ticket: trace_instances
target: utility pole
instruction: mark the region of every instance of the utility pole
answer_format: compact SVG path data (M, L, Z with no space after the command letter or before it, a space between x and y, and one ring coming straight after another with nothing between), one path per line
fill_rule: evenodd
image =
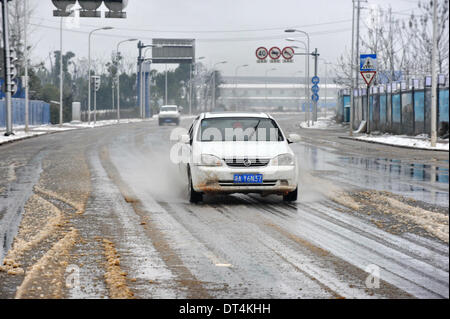
M437 70L436 66L437 50L437 32L438 28L437 13L437 1L435 0L433 3L433 37L432 60L432 90L431 97L432 101L431 110L431 146L436 148L437 138Z
M194 66L191 61L190 68L189 77L190 75L189 84L189 115L192 115L192 78L193 66Z
M361 12L360 0L357 0L357 16L356 35L356 45L355 64L355 88L359 89L359 54L360 56L359 46L360 40L359 42L360 32L360 10Z
M63 70L63 27L62 29L63 23L63 17L61 17L60 20L60 95L59 116L59 127L62 127L63 123L63 89L64 85Z
M213 70L213 80L212 78L213 83L212 88L212 110L210 111L214 112L215 111L216 101L216 72L217 71Z
M24 77L24 82L23 80L25 91L25 132L29 132L29 91L28 70L28 43L27 39L28 23L27 17L28 13L27 4L28 4L28 0L24 0L24 61L25 68Z
M142 64L143 60L142 55L142 49L146 46L141 42L143 41L139 41L137 45L139 53L138 58L138 70L137 79L139 80L138 93L140 112L140 116L142 113L142 106L143 102L142 89Z
M167 63L165 65L165 105L169 104L168 103L168 78Z
M10 53L9 40L9 21L8 0L2 0L2 12L3 16L2 20L3 24L3 38L4 60L5 89L5 98L6 120L6 131L4 135L6 136L15 135L12 131L12 96L11 92L12 90L11 67Z
M350 127L349 136L353 136L354 106L354 96L355 84L355 80L353 76L353 62L350 63L351 69L350 68L351 79L351 83L350 104ZM355 0L352 0L352 44L351 57L351 61L354 61L355 47ZM344 116L345 118L345 113Z

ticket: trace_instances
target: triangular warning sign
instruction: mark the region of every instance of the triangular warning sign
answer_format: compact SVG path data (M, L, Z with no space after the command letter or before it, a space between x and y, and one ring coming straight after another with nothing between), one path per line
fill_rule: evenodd
M363 78L367 85L368 86L370 86L371 83L375 77L376 73L376 71L362 71L360 72Z

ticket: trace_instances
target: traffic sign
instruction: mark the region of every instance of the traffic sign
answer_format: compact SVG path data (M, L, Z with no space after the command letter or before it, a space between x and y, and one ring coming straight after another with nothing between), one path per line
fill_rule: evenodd
M280 57L282 53L283 52L279 49L281 48L276 47L272 47L269 51L269 55L272 60L278 60Z
M370 86L371 83L375 77L376 73L376 71L364 71L360 72L363 78L367 85L368 86Z
M268 56L268 50L264 47L259 47L256 51L256 57L260 60L265 60Z
M375 54L361 54L360 57L360 72L368 72L377 71L377 55Z
M282 52L282 56L287 60L291 60L294 56L295 52L293 48L291 47L285 47Z
M316 94L320 91L319 86L316 84L312 86L311 91Z
M315 85L319 84L320 82L320 78L318 76L314 76L312 79L312 83Z
M312 99L315 103L316 102L319 100L319 95L315 93L312 95Z

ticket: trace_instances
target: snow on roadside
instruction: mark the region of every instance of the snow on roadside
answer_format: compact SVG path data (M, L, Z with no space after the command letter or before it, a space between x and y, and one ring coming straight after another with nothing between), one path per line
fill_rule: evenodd
M306 129L326 129L337 125L334 119L334 115L326 117L319 117L317 121L313 123L311 122L310 121L310 126L308 126L308 122L302 122L300 123L300 127Z
M26 133L22 131L18 131L13 135L8 136L4 136L4 132L1 132L0 130L0 145L4 143L13 142L11 141L19 140L32 137L35 136L46 134L45 132L30 132Z
M93 128L101 127L118 124L117 119L113 120L107 120L97 121L94 126L93 120L89 123L85 122L71 123L64 123L62 127L60 127L57 125L45 125L29 126L29 132L25 134L24 129L25 129L24 125L18 125L13 127L14 135L8 136L9 137L4 136L5 130L0 128L0 145L6 143L28 138L32 137L51 133L69 131L78 129ZM120 124L138 123L141 122L153 121L158 118L158 115L154 115L151 119L141 119L137 118L131 119L121 119ZM197 116L182 115L182 119L192 119Z
M374 142L388 145L408 147L413 148L435 150L440 150L449 151L449 142L438 142L436 147L431 147L431 143L429 139L422 135L415 137L408 136L402 135L392 135L386 134L381 136L371 136L367 135L354 138L358 140Z

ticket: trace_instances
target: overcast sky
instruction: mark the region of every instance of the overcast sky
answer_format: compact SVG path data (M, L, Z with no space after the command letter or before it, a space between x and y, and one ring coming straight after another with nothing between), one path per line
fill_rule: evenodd
M88 32L97 27L112 26L115 30L98 32L94 37L92 52L93 58L109 59L119 41L129 38L140 38L146 43L151 43L151 39L159 37L176 38L196 38L196 57L205 56L204 63L210 66L215 63L226 60L227 64L218 67L226 75L234 75L236 65L249 64L247 68L240 69L239 75L257 76L264 75L266 68L273 66L256 64L255 49L260 46L274 46L283 47L290 44L283 39L293 36L282 31L288 27L296 27L311 34L311 48L317 48L322 57L334 63L338 56L351 46L352 0L221 0L130 0L127 9L128 19L100 19L84 18L76 20L69 20L64 23L64 51L72 51L79 57L88 57ZM31 20L34 30L32 41L34 46L33 57L35 61L44 60L48 62L49 51L59 50L59 18L52 17L53 5L50 0L30 0L36 9ZM395 12L406 14L416 7L416 0L369 0L365 7L378 5L384 8L391 6ZM289 76L304 68L303 57L296 57L295 64L279 64L271 76ZM128 43L121 46L122 53L130 59L135 59L137 55L136 43ZM298 39L305 39L298 33Z

